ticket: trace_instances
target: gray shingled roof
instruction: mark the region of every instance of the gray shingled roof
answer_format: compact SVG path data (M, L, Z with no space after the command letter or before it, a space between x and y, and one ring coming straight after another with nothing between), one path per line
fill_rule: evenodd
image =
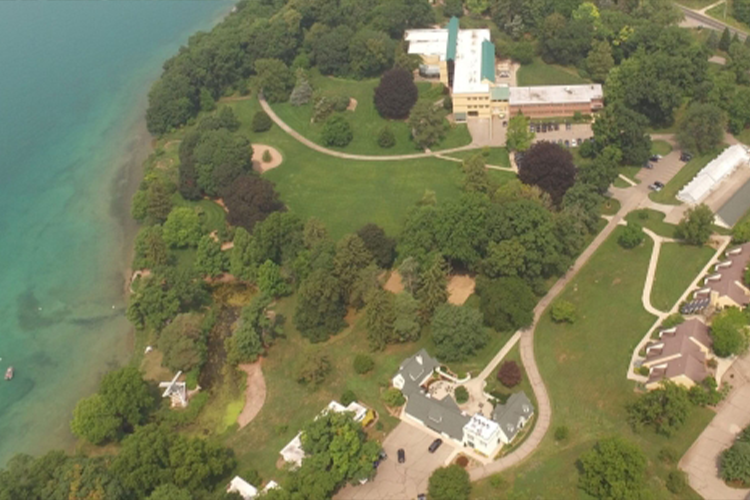
M441 364L429 355L425 349L421 349L411 357L405 360L399 368L399 372L403 377L405 381L402 391L407 396L414 392L418 392L420 382L437 368ZM421 364L419 361L421 358Z
M441 400L430 398L419 392L415 392L409 396L405 409L406 413L421 421L428 427L438 432L444 433L460 442L463 438L463 428L471 418L463 415L453 399L449 395Z
M748 181L718 210L717 215L719 217L730 227L734 226L750 208L750 181Z
M492 419L499 424L504 434L511 440L513 439L520 429L519 424L522 418L528 420L534 412L533 405L523 391L512 394L504 405L498 404L494 409L492 413Z

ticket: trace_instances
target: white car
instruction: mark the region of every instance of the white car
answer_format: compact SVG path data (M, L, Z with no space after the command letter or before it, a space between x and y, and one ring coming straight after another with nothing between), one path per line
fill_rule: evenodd
M577 142L576 139L571 139L570 141L570 145L571 147L575 147L577 146Z

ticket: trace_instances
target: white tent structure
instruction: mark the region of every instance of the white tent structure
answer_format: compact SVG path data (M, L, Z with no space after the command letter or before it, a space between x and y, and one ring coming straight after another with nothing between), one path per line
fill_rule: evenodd
M260 492L256 487L249 483L239 476L235 476L227 486L227 493L239 493L243 500L251 500L257 497ZM278 484L274 481L270 481L262 491L262 492L266 492L271 489L278 488Z
M721 182L732 174L739 167L750 167L750 152L746 146L737 144L728 148L724 151L701 170L677 195L678 199L686 203L693 205L701 203L706 197L718 187Z

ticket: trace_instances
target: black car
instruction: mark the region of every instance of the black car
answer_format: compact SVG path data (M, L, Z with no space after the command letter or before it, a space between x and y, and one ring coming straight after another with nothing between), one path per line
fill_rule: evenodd
M650 157L650 161L653 162L658 162L660 158L661 160L661 155L654 155Z
M434 440L428 448L429 453L434 453L442 444L443 443L442 439L439 438Z
M557 124L554 124L554 129L555 131L559 131L559 124L555 123Z
M397 454L398 459L398 463L404 463L405 461L405 453L404 449L398 449Z
M687 162L691 160L692 159L692 155L690 153L686 152L682 152L681 156L680 157L680 161Z
M422 493L417 496L417 500L426 500L426 494Z

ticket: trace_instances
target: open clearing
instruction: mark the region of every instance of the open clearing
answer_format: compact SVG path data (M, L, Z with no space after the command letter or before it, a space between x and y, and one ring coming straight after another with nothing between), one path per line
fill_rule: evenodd
M373 101L374 90L380 79L354 80L314 75L309 78L314 89L331 94L343 94L350 98L350 110L342 114L351 125L353 133L352 142L343 148L331 148L354 154L377 155L387 155L408 154L422 152L410 139L410 130L406 120L386 120L378 114ZM299 133L316 143L324 145L321 139L323 122L311 123L313 104L309 103L301 106L294 106L288 102L272 105L273 109L282 120ZM434 151L471 144L471 137L465 124L451 126L442 142L430 148ZM419 82L420 99L436 102L444 97L441 85L427 82ZM396 137L396 143L392 148L384 149L378 145L377 140L381 129L387 125ZM357 101L352 110L351 100ZM439 107L445 116L449 113Z
M669 311L700 271L714 254L715 250L708 246L698 247L680 243L664 243L661 248L657 270L651 294L651 304L658 309L665 312Z
M586 83L590 82L579 76L575 68L569 68L561 66L544 63L538 56L531 64L521 66L517 73L517 82L518 86L557 85L572 85Z

